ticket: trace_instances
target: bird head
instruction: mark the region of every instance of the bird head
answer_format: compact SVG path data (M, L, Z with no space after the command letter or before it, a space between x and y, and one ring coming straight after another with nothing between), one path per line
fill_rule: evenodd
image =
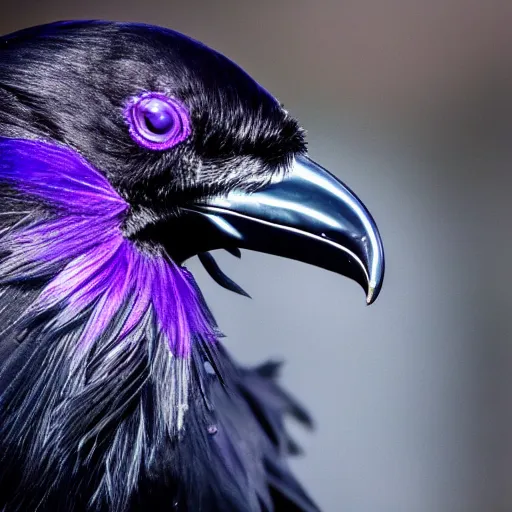
M4 487L15 510L36 510L47 499L49 510L68 510L72 498L103 510L125 510L134 493L166 481L179 494L180 510L246 510L272 509L271 487L278 503L304 503L302 510L315 510L280 460L291 448L281 417L290 412L307 423L307 416L274 384L268 370L248 371L236 367L217 340L220 334L185 261L197 254L215 281L236 292L244 292L218 269L209 251L225 249L236 255L244 248L306 262L354 279L363 287L368 304L377 298L384 275L384 254L378 230L368 210L348 187L307 155L304 132L281 104L234 63L198 42L170 30L145 25L94 21L53 23L0 37L0 436L2 450L0 508L5 504ZM12 486L12 471L19 471L20 484ZM168 487L163 487L164 502L169 499Z
M307 155L304 131L276 99L232 61L200 43L173 31L146 25L91 21L54 23L4 36L0 42L0 174L7 206L8 229L0 244L5 257L0 266L0 281L8 283L46 277L50 280L31 309L40 312L66 303L81 311L102 296L115 315L127 301L136 303L125 322L136 325L151 302L164 318L164 295L174 294L185 318L195 302L195 288L183 264L188 258L198 254L213 277L221 284L235 291L243 291L220 271L208 252L220 248L238 255L241 248L292 258L350 277L363 287L369 304L377 298L383 280L384 260L381 238L370 213L351 190ZM186 322L204 331L208 316L196 314Z

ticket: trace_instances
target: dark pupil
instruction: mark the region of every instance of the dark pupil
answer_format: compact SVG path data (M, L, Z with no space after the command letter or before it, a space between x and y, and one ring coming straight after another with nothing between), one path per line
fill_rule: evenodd
M167 133L172 130L174 122L172 114L166 110L167 105L150 103L144 111L144 119L147 129L154 134L162 135Z

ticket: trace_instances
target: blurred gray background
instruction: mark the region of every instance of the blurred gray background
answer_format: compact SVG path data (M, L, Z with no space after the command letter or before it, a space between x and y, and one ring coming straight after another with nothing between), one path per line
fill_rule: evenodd
M354 189L373 213L383 236L387 259L387 275L382 293L375 306L365 307L364 294L355 284L336 275L303 264L245 251L241 261L220 253L219 264L254 297L251 302L217 287L195 261L191 264L234 353L242 362L255 363L270 357L286 359L282 380L313 413L318 427L313 435L291 426L307 453L291 464L324 511L375 512L435 512L512 511L512 301L509 290L512 279L512 206L509 200L512 182L512 54L512 2L505 0L332 0L299 1L173 0L1 1L0 33L59 19L96 18L149 22L173 28L205 42L237 62L283 102L309 132L310 154Z

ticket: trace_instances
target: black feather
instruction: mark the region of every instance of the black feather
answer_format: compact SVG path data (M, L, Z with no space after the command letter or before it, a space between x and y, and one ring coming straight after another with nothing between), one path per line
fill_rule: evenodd
M85 349L78 344L92 310L83 311L62 324L55 323L56 309L25 314L46 284L67 262L43 263L24 269L26 277L18 280L16 265L3 269L0 278L0 511L5 512L62 512L197 511L205 512L314 511L318 510L290 472L286 458L299 450L283 426L288 415L311 427L309 415L276 383L277 365L269 364L253 369L242 368L231 360L220 342L196 338L190 357L174 357L164 342L150 311L119 345L120 333L132 304L127 300L98 341ZM172 257L172 241L157 240L159 222L169 215L178 216L181 204L215 193L226 193L235 187L254 191L283 171L294 154L305 151L304 133L278 102L231 61L197 42L175 32L139 24L79 21L51 24L0 37L0 137L49 141L73 149L101 171L131 207L123 232L132 242L157 251L164 247ZM159 90L182 99L190 108L194 125L192 137L173 151L155 154L137 146L128 135L122 114L128 97L145 90ZM45 204L0 183L0 241L8 232L44 219L48 212ZM222 273L210 256L200 257L216 282L239 293L246 293ZM188 404L179 397L185 385L188 390ZM156 226L148 238L141 236L148 226ZM0 263L9 255L1 253Z
M241 252L239 248L233 247L227 247L224 249L232 255L240 259L241 257Z
M198 257L205 269L215 282L221 286L233 292L246 297L251 298L251 297L247 292L231 279L223 273L214 258L210 253L199 253Z

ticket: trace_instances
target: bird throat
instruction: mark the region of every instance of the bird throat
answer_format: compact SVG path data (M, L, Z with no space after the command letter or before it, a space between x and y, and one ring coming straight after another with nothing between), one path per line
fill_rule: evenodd
M188 357L195 337L214 342L219 335L214 321L190 273L183 267L174 263L163 251L145 251L123 236L121 226L130 207L112 187L106 178L75 152L65 147L33 141L0 138L0 182L6 185L11 202L27 202L26 207L12 213L13 219L0 240L0 253L6 255L0 262L0 282L17 283L44 280L45 284L41 292L22 317L20 323L52 311L51 328L62 328L75 322L77 318L83 318L77 349L87 348L114 331L119 345L144 322L149 321L156 335L175 357Z

